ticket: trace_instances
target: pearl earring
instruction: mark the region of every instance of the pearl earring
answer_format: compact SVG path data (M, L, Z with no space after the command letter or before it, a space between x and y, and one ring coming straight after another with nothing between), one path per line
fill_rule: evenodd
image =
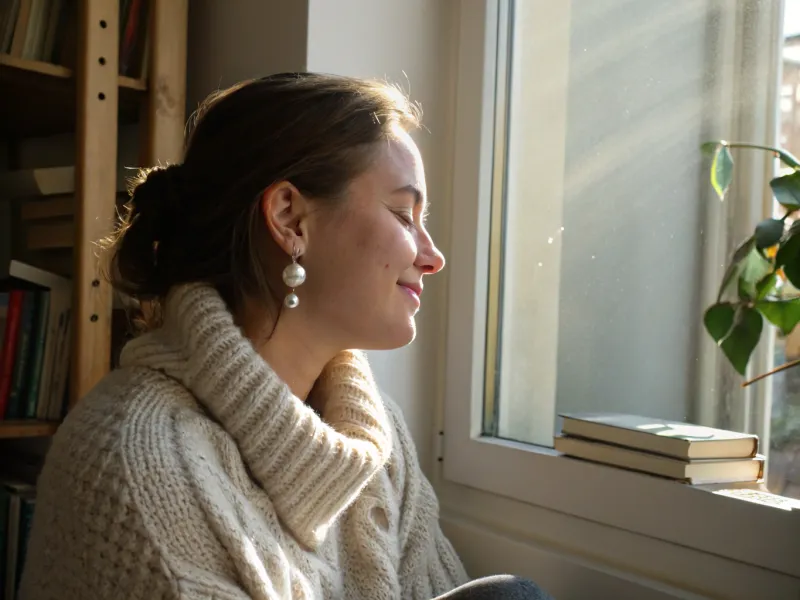
M306 278L306 271L297 261L299 254L295 246L292 253L292 263L287 266L284 270L282 276L284 282L291 290L284 300L284 305L288 308L296 308L299 304L299 299L295 291L296 288L303 284Z

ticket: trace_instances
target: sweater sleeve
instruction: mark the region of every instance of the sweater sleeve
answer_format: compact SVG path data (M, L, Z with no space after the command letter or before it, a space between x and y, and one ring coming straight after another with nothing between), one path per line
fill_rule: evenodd
M401 411L389 398L385 400L397 434L397 447L388 468L391 480L398 498L400 510L400 522L398 527L400 554L399 576L403 599L429 600L467 582L468 576L456 552L442 531L439 522L439 503L432 486L421 470L413 441Z

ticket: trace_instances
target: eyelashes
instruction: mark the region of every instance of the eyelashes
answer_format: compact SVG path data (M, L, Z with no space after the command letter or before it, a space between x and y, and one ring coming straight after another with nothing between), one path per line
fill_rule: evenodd
M402 212L396 212L395 214L400 221L409 229L416 228L413 220L413 216L408 213Z
M413 213L404 211L395 211L395 214L400 221L409 229L413 229L417 227L415 222ZM422 211L420 215L420 220L422 224L423 229L428 216L429 209L427 204Z

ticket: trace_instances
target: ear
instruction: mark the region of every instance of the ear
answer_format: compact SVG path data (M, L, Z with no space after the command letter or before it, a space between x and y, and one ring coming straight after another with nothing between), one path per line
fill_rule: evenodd
M268 230L279 247L291 256L295 251L300 255L305 253L308 241L307 217L309 213L309 202L294 185L285 180L274 183L263 192L260 202L261 213Z

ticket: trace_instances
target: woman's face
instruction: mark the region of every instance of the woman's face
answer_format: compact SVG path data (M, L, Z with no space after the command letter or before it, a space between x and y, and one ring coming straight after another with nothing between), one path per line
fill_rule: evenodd
M425 228L427 197L423 164L417 147L409 135L400 131L395 138L382 144L370 169L352 181L342 205L332 210L322 209L309 213L307 245L301 262L307 271L307 280L297 291L302 309L303 319L312 321L315 329L343 348L392 349L408 344L415 338L415 316L424 300L422 292L424 276L439 272L446 262Z

